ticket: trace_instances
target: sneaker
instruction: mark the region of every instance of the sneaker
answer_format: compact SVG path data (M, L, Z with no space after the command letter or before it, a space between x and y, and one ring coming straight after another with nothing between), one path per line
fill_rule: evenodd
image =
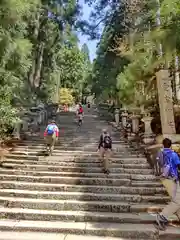
M165 231L168 224L168 220L162 215L158 214L156 216L156 223L154 225L156 228L157 229L161 231Z
M110 174L110 171L108 170L104 170L104 173L108 175Z

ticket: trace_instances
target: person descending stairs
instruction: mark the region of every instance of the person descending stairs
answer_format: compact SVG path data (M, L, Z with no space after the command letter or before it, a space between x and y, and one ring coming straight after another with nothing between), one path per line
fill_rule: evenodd
M40 156L40 153L44 146L43 132L41 138L34 136L26 140L23 144L19 143L17 147L10 153L6 157L0 169L0 228L1 232L0 236L0 240L21 239L54 239L79 240L122 239L134 239L138 240L163 239L180 239L180 229L172 227L168 227L167 231L159 234L154 226L155 216L149 213L155 213L164 207L169 199L163 187L153 174L144 156L137 158L136 155L129 151L128 145L121 139L115 129L111 129L106 122L100 120L91 108L91 112L86 115L86 109L84 126L80 132L76 131L77 126L73 121L74 117L74 113L60 113L61 126L64 130L64 134L60 136L60 142L57 142L52 156ZM113 141L113 155L109 165L110 171L109 175L103 173L102 163L99 159L97 152L97 146L102 128L106 128L111 134Z

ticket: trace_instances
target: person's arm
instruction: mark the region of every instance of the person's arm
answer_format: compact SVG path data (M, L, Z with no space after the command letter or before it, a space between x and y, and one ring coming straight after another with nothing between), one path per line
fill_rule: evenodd
M156 156L156 159L160 167L163 167L164 163L163 165L164 162L163 153L162 151L159 151Z
M48 136L47 135L47 132L48 126L47 126L44 132L44 137Z
M59 129L56 125L56 130L55 128L56 134L57 139L59 136Z
M110 136L111 141L110 148L112 151L112 138Z
M102 134L100 137L98 149L100 149L101 145L102 145L103 139Z

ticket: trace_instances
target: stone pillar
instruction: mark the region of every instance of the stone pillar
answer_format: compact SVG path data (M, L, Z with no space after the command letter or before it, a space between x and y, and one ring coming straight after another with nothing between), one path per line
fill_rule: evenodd
M126 128L127 123L128 113L127 112L123 112L121 116L122 116L122 127L125 128Z
M27 132L28 130L28 122L29 118L28 117L24 117L22 120L22 128L23 132Z
M157 85L159 101L160 113L161 119L162 131L163 137L167 137L171 138L173 136L172 135L176 134L175 126L174 113L173 107L172 94L171 81L169 75L169 71L167 70L161 70L156 73L157 83Z
M132 131L133 133L137 133L139 130L139 117L141 117L137 115L133 115L131 116L132 122Z
M144 136L143 140L145 144L147 144L153 142L154 138L153 140L153 135L154 135L151 129L151 122L153 118L154 117L149 116L145 116L144 118L143 116L143 121L145 125L145 129Z
M21 120L20 120L16 122L14 127L13 136L18 139L20 139L20 134L22 122Z
M119 124L119 109L115 109L115 120L117 127Z

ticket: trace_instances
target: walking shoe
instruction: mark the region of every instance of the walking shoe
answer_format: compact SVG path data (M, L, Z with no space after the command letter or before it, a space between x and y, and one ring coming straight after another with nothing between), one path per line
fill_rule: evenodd
M155 228L161 231L165 231L168 224L168 220L162 215L158 214L156 216L156 223L154 224Z
M104 172L105 174L109 175L110 171L105 169Z

